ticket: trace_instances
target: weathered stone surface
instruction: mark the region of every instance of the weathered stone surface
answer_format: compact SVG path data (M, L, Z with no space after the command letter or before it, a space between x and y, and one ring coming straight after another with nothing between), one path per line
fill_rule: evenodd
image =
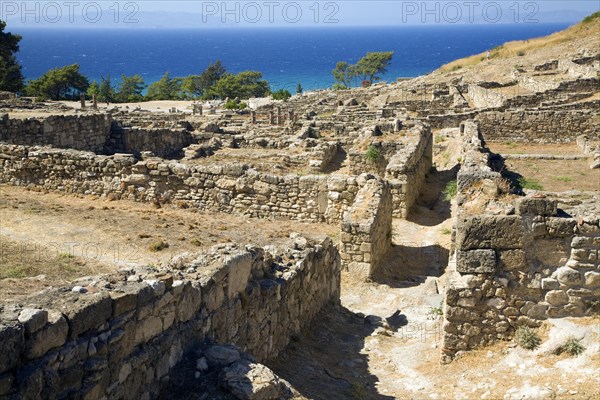
M488 249L481 249L483 250L460 251L457 254L457 271L461 273L472 274L478 273L482 274L489 273L494 273L496 269L496 254L494 250Z
M540 198L521 198L517 203L517 212L522 215L532 215L549 216L553 216L557 215L557 209L558 201Z
M66 341L68 333L68 323L64 316L58 311L52 310L48 312L48 323L42 328L35 333L33 337L29 340L25 355L29 359L34 359L42 356L49 350L63 345Z
M24 308L19 315L18 320L21 324L23 324L27 333L31 334L37 331L45 325L48 319L48 314L45 310L29 308Z
M208 362L211 367L222 367L230 365L239 360L241 356L238 350L234 346L220 345L216 345L211 347L205 351L205 355Z
M24 329L22 326L11 324L0 324L0 354L2 355L0 358L0 374L1 374L13 368L17 363L24 345Z
M237 399L244 400L274 400L288 397L292 394L289 389L270 369L263 365L251 362L247 360L240 360L223 370L220 376L221 385L232 393Z
M550 304L554 306L559 306L567 304L569 301L569 297L564 291L560 290L552 290L545 294L545 301Z
M503 269L512 270L522 270L528 267L525 252L522 250L505 250L503 251L498 251L499 264Z
M595 288L600 286L600 273L595 271L589 271L585 273L585 283L586 287L591 288Z
M556 270L555 274L553 274L560 283L567 285L579 285L582 281L580 272L572 268L565 266L566 267L561 267Z
M519 249L523 247L524 227L520 216L484 216L467 217L459 221L459 229L457 230L456 241L457 249L464 251L478 249L493 249L502 250Z

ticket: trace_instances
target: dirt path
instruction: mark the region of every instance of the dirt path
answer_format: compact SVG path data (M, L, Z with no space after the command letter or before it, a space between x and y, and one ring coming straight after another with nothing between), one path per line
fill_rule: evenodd
M542 333L543 344L537 351L528 351L506 342L469 353L448 365L440 365L440 350L443 334L441 305L446 281L444 270L449 261L451 218L450 205L440 195L447 182L455 178L457 168L451 168L430 175L418 203L407 220L395 220L393 224L393 249L387 262L385 274L369 283L361 282L343 273L341 305L322 311L309 332L296 338L280 356L268 364L278 375L287 380L306 398L331 400L344 399L564 399L594 399L600 396L600 322L597 318L548 320ZM576 357L555 354L555 348L573 334L582 340L586 352ZM453 151L448 157L437 153L436 158L451 167L459 154Z

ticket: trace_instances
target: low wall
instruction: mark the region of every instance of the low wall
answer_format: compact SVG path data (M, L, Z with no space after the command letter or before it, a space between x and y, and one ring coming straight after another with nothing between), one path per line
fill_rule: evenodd
M592 137L598 137L600 130L600 120L594 110L563 111L553 110L531 111L507 110L505 111L489 111L480 113L476 118L479 123L480 132L486 141L504 141L546 143L552 143L573 142L578 135L586 134Z
M473 84L468 86L468 96L475 108L484 108L501 107L506 99L506 96L491 89L487 89L477 85Z
M582 316L593 310L598 311L598 297L600 293L600 278L598 253L600 249L600 228L598 218L594 217L579 220L557 216L556 203L545 199L525 198L515 203L517 215L459 215L456 230L456 270L446 291L444 333L442 361L450 361L458 352L472 349L503 339L511 338L516 328L521 325L538 326L542 320L549 318Z
M352 205L359 186L355 178L343 175L276 176L257 172L240 164L204 166L192 166L159 158L140 161L129 155L102 156L87 152L0 144L0 182L20 186L38 187L49 190L101 196L112 199L126 199L145 202L173 203L183 207L190 207L262 218L270 217L300 220L336 222L341 220L343 212Z
M170 157L179 154L183 148L189 146L193 141L192 135L188 130L181 128L153 128L131 127L124 127L117 123L113 122L110 138L108 142L108 146L114 153L129 153L138 154L145 151L149 151L159 157Z
M577 218L559 215L557 201L537 196L515 198L501 197L502 176L489 167L490 153L481 140L476 123L467 120L460 126L463 133L463 164L457 178L457 212L454 223L453 246L455 253L455 264L450 263L447 270L448 278L444 304L444 337L442 349L442 362L450 362L458 353L501 340L510 339L519 325L539 326L541 321L548 318L584 315L593 309L598 310L598 297L600 293L600 220L597 206L581 205L579 211L572 211L573 215L582 214Z
M391 248L392 228L392 196L387 183L376 179L370 179L357 194L356 202L345 215L341 225L341 258L347 266L349 273L365 281L377 273L383 259Z
M57 115L44 118L8 118L8 114L4 114L0 119L0 141L22 145L48 145L60 148L68 148L87 151L102 152L109 136L111 127L111 117L107 114L68 115L62 116Z
M284 254L292 254L296 257L290 260L284 255L280 263L273 263L273 257L257 247L246 250L227 249L229 256L214 252L203 256L197 255L173 266L182 270L171 273L141 273L137 271L126 271L112 276L91 278L81 285L88 289L87 293L55 290L24 300L19 304L3 305L0 309L0 398L148 399L157 398L160 388L168 379L168 373L182 358L183 354L205 340L235 344L260 360L272 358L289 343L290 337L307 327L324 305L338 302L340 291L340 256L330 239L326 240L303 251L289 249Z

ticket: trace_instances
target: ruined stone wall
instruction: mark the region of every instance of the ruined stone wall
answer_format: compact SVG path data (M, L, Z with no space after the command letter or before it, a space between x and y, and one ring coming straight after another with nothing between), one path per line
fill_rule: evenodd
M395 217L406 218L411 208L416 201L422 188L425 183L425 179L432 166L433 154L433 138L431 132L427 126L418 134L418 140L408 145L404 150L397 153L391 158L386 168L385 178L389 182L392 194L393 214Z
M343 212L352 205L359 188L356 178L340 175L276 176L258 172L240 164L201 166L191 166L177 162L155 158L139 161L132 156L121 155L105 156L80 151L0 144L0 182L21 186L33 186L55 191L95 195L115 199L125 199L147 202L174 203L181 207L191 207L263 218L280 218L300 220L336 222L341 220Z
M556 200L536 197L507 198L498 199L498 185L503 178L489 167L490 153L481 140L476 123L467 121L460 126L463 133L463 164L457 178L458 193L457 198L458 208L454 223L453 246L455 253L455 264L450 263L447 271L449 276L444 305L444 341L442 351L442 362L449 362L460 352L512 337L517 327L522 325L539 326L541 320L551 317L581 316L598 307L597 299L600 294L600 262L598 257L600 249L600 215L597 196L571 213L574 217L565 212L559 214ZM490 211L474 211L465 207L466 200L475 201L472 197L478 191L493 198L495 202Z
M468 86L468 95L471 101L475 108L486 108L501 107L507 97L502 94L490 89L487 89L478 85L472 84Z
M531 81L527 81L532 85L529 88L536 91L536 93L525 95L516 96L506 100L503 106L508 109L512 108L535 107L539 107L545 103L553 102L558 104L571 102L577 100L583 96L588 96L599 90L600 81L597 79L578 79L572 81L562 82L555 88L543 91L548 88L548 83L543 81L536 87ZM588 108L581 104L574 106L580 109Z
M560 111L549 110L533 111L508 110L504 111L489 111L480 113L476 118L479 123L479 129L485 141L506 141L540 143L553 143L572 142L578 135L587 134L593 137L598 137L600 130L600 122L594 110Z
M126 270L112 276L90 278L80 284L88 290L66 291L54 290L25 300L17 304L0 305L0 398L50 399L63 398L157 399L161 385L167 382L169 371L181 360L184 353L194 349L201 341L209 340L221 343L233 343L261 360L272 358L289 343L291 337L307 327L316 315L326 304L339 302L340 292L340 255L329 238L320 243L304 250L287 249L281 259L255 247L242 250L225 249L224 254L199 256L174 265L182 270L162 273Z
M469 350L502 339L509 339L519 325L538 326L543 319L570 316L582 316L599 306L597 302L600 292L600 278L598 253L600 249L600 228L598 216L587 216L581 219L557 216L556 202L544 199L525 198L515 203L516 215L459 215L456 233L456 273L452 278L446 292L445 305L444 341L442 359L449 362L459 351Z
M432 129L457 128L462 122L466 120L471 119L478 115L479 111L471 111L473 112L461 113L444 114L434 115L430 115L426 112L423 116L427 121L431 128Z
M189 146L193 140L191 133L187 130L183 128L157 128L125 127L113 122L111 134L108 142L108 146L112 152L119 153L127 153L138 154L142 152L149 151L159 157L170 157L179 154L183 148Z
M56 147L98 152L102 152L110 133L111 123L111 116L106 114L64 115L55 115L44 118L9 118L7 113L0 118L0 141L14 144L27 145L50 145Z
M392 226L392 198L389 186L386 182L371 178L357 194L355 203L344 216L341 226L341 258L347 266L349 272L352 276L363 280L367 280L377 273L383 259L391 248Z

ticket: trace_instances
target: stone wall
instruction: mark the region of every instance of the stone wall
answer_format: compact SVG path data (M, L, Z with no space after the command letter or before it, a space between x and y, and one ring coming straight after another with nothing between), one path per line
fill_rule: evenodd
M112 152L119 153L127 153L138 154L142 152L149 151L159 157L170 157L180 155L182 149L192 144L193 140L192 134L187 130L183 128L156 128L126 127L121 125L116 122L113 122L110 138L108 142L108 146Z
M318 312L328 303L337 303L340 295L340 257L331 240L326 239L321 243L302 250L288 249L280 256L267 254L262 249L249 247L245 250L227 248L205 255L194 255L173 260L174 272L150 272L130 269L111 276L89 278L79 282L81 286L68 291L56 290L26 299L18 304L0 304L0 398L48 399L63 398L157 399L161 385L167 383L169 371L181 360L184 353L193 349L204 340L235 344L260 360L272 358L289 343L291 337L307 327Z
M395 154L390 160L386 168L385 178L389 182L392 194L393 210L394 217L406 218L411 208L415 203L424 184L427 173L431 170L433 157L433 138L429 128L425 126L425 129L421 130L417 141L410 144L403 150Z
M468 85L468 97L470 98L471 102L475 108L484 108L501 107L507 97L491 89L487 89L475 84Z
M600 249L600 228L598 216L588 216L579 219L557 216L557 201L533 198L522 198L515 203L516 215L459 215L456 230L456 272L453 276L446 291L445 304L444 341L441 360L450 361L458 352L468 350L503 339L509 339L520 325L539 326L541 321L548 318L582 316L594 310L598 312L598 297L600 293L600 278L598 253Z
M111 125L111 118L109 114L55 115L44 118L9 118L7 113L0 117L0 141L14 144L27 145L48 145L60 148L68 148L87 151L102 152L109 136Z
M367 280L377 273L383 259L391 248L392 228L392 198L388 183L378 180L368 175L362 175L360 179L369 179L356 196L356 202L345 214L341 226L341 256L349 271L353 276L363 280Z
M480 132L486 141L506 141L540 143L554 143L571 142L579 135L586 134L592 137L597 137L600 133L600 120L594 110L559 111L549 110L535 111L507 110L505 111L490 111L482 112L475 118L479 123Z
M577 201L579 209L558 212L558 200L540 197L501 197L501 175L490 168L491 153L485 148L475 122L467 121L460 125L463 133L463 164L457 178L457 212L454 223L453 246L455 253L455 263L450 263L447 270L449 276L444 305L444 338L442 350L442 362L449 362L460 352L469 350L501 340L510 339L519 325L539 326L541 321L548 318L584 315L592 310L598 310L598 297L600 293L600 260L600 212L597 195L587 204Z
M126 199L145 202L172 203L182 207L191 207L263 218L281 218L297 220L336 222L341 220L343 212L352 205L359 188L356 178L342 175L296 175L276 176L258 172L240 164L201 166L191 166L177 162L154 158L138 161L132 156L117 154L109 157L81 151L0 144L0 182L20 186L28 186L72 193L95 195L112 199Z

